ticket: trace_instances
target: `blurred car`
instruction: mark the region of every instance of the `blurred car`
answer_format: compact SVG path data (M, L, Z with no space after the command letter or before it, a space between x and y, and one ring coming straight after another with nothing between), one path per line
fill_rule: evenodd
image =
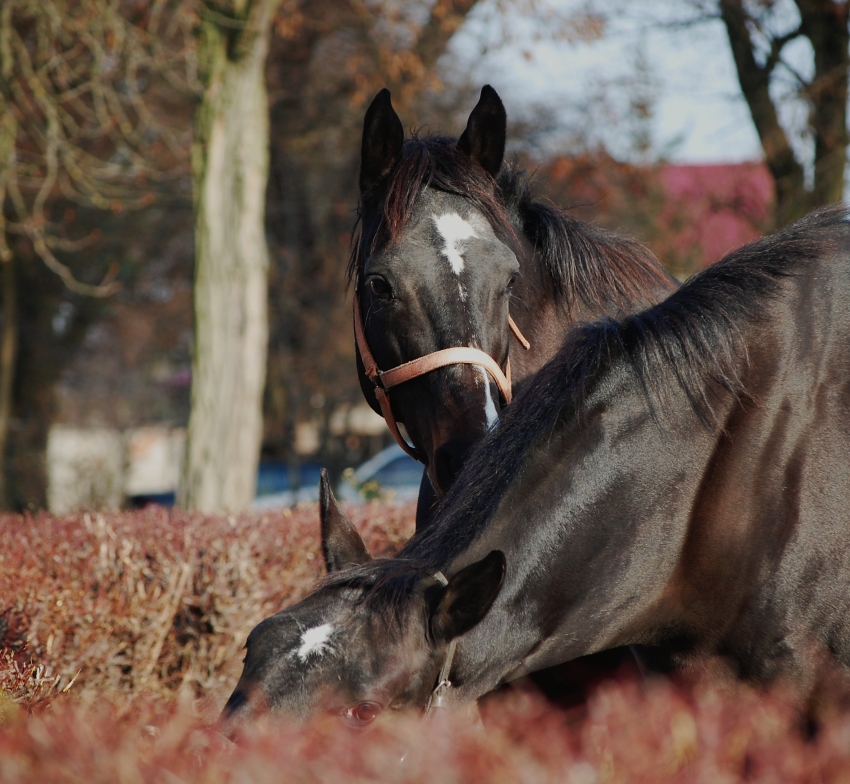
M372 499L379 499L391 502L403 503L417 498L423 472L423 466L404 452L396 443L378 453L355 469L347 469L335 493L340 500L359 502ZM269 509L293 506L298 503L318 500L318 487L322 465L307 462L299 467L299 486L297 490L292 489L289 464L279 462L260 463L258 472L257 495L252 504L253 509Z
M356 470L345 472L337 494L341 500L358 501L379 498L386 501L403 503L417 498L423 473L423 466L404 452L396 443L387 447L362 464Z
M260 462L258 469L256 496L252 504L252 509L267 509L293 506L301 502L318 500L318 485L322 466L317 463L302 463L297 468L297 475L293 476L293 468L287 462ZM293 477L297 481L297 486L293 487Z

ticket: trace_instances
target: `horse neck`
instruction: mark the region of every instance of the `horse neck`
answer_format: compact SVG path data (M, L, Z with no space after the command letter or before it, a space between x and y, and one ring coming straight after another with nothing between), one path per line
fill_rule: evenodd
M541 257L536 251L528 238L517 229L517 235L521 241L516 253L520 264L521 275L512 295L510 309L512 317L530 343L530 349L524 350L512 341L510 355L514 383L521 382L537 372L558 351L571 320L556 298Z
M670 586L688 530L691 506L719 435L708 428L698 429L684 394L669 401L674 413L663 428L654 421L639 383L626 374L617 372L619 383L608 391L604 418L556 430L541 440L522 461L522 470L507 480L509 485L491 518L465 550L446 556L440 568L448 575L498 548L506 554L508 568L505 583L493 607L481 623L465 636L458 652L456 679L465 699L474 699L506 681L596 651L640 641L675 620L675 587ZM447 554L451 552L453 520L438 520L433 535L445 537ZM624 500L623 486L635 487L634 493ZM538 620L546 617L546 629Z
M677 356L651 351L623 354L617 342L598 344L599 329L583 330L516 401L458 479L449 506L432 525L434 562L448 575L496 548L506 553L506 583L488 615L460 642L456 681L470 700L507 679L610 647L636 643L675 645L737 657L743 672L779 666L773 654L830 629L834 641L850 639L846 617L848 529L845 510L850 487L850 472L844 470L848 445L845 385L850 373L850 312L838 306L850 296L849 249L833 264L834 247L850 248L850 232L841 215L839 241L811 237L798 227L742 251L653 314L660 329L689 345L690 372ZM588 368L584 422L577 422L566 383ZM701 394L711 407L713 425L700 424L692 406ZM723 377L747 395L715 394ZM634 366L653 389L654 417ZM842 641L835 654L850 667L850 645ZM582 365L580 359L605 346L596 365Z

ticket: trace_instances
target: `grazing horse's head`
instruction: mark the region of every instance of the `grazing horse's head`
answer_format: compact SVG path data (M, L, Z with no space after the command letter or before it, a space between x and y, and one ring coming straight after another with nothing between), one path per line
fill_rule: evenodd
M405 139L402 126L385 89L376 97L365 116L360 177L361 221L354 245L352 268L364 338L378 370L384 371L450 347L469 347L480 350L498 366L494 373L477 364L450 364L404 381L388 392L394 418L404 425L438 495L442 495L454 479L470 446L494 423L505 398L494 378L506 370L510 337L508 304L519 270L518 239L497 196L495 178L501 168L505 142L505 111L493 88L485 87L461 138ZM374 383L367 377L362 346L357 356L360 379L367 401L381 414Z
M501 587L505 566L504 555L497 551L463 569L446 581L443 576L406 561L371 560L356 530L335 503L324 478L322 485L322 541L329 577L321 587L302 602L261 622L248 636L243 673L221 716L230 731L241 721L267 712L299 721L322 715L336 716L347 726L361 729L385 714L407 709L424 709L435 686L452 640L474 627L487 613Z

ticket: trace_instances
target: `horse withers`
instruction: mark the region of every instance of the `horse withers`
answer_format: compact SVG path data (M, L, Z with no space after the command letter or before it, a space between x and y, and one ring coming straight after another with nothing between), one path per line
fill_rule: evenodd
M493 425L511 393L511 380L518 387L555 354L567 329L575 323L634 312L667 296L676 285L647 250L633 241L597 229L532 196L526 174L503 163L506 134L506 112L496 92L486 85L461 137L415 137L405 141L403 128L386 90L379 92L366 113L362 140L360 182L360 212L349 268L354 289L358 374L367 402L386 418L398 441L426 465L416 522L419 529L429 522L435 501L444 495L462 466L467 451ZM436 353L463 347L471 351L458 361L458 355L434 358ZM395 426L403 422L411 442L408 446Z
M334 571L309 598L261 623L249 636L244 673L224 713L233 719L250 715L253 704L299 718L326 711L360 727L406 707L422 711L441 680L443 701L463 705L522 675L616 646L640 645L674 668L709 655L723 657L740 677L761 684L784 678L805 691L814 687L822 655L850 668L850 425L850 224L844 208L821 211L765 240L747 246L694 278L663 303L617 322L605 321L577 328L473 452L430 527L412 537L395 559L370 559L354 528L329 502L323 529L327 564Z

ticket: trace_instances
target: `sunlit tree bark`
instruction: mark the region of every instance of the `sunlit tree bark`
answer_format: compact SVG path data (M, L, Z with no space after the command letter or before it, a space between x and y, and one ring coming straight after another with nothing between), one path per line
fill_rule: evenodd
M186 462L179 500L184 506L207 511L245 509L253 498L262 434L262 397L265 378L267 339L267 280L268 254L264 231L265 196L268 167L268 106L263 75L272 18L279 0L248 0L232 3L225 16L222 4L210 4L202 9L199 57L205 89L197 117L193 164L196 209L195 334L191 407Z

